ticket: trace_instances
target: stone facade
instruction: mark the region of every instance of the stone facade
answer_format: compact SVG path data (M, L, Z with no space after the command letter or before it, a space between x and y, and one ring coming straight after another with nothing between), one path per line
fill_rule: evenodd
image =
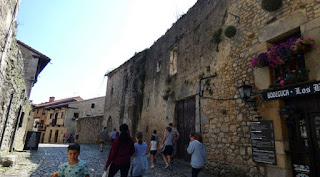
M27 123L27 119L29 114L31 110L31 105L28 99L28 97L25 91L26 87L23 75L24 71L23 58L15 40L12 41L11 51L7 55L9 58L5 61L7 66L6 70L2 70L5 75L3 79L0 79L0 82L2 82L0 89L0 93L1 107L0 116L1 124L0 122L1 138L1 152L6 153L10 150L19 148L21 149L24 142L25 130Z
M178 127L185 123L178 120L179 109L178 104L193 97L195 101L194 112L194 121L191 125L192 129L202 133L207 150L208 159L206 167L211 173L217 176L234 176L242 174L252 176L292 176L292 169L291 156L286 152L290 151L287 126L283 118L279 116L278 111L284 104L284 100L267 101L263 100L260 94L256 95L258 109L256 111L240 97L237 88L244 83L255 86L254 91L258 93L271 87L274 80L271 76L270 68L258 68L253 70L250 63L251 58L268 49L272 44L298 32L303 36L309 36L315 39L316 45L314 49L305 55L306 67L310 70L309 81L319 81L319 57L320 25L320 2L316 0L284 0L281 8L274 12L267 12L261 8L261 1L244 0L240 1L233 0L225 1L200 0L183 16L160 38L145 52L145 78L142 82L143 100L142 109L133 115L129 108L139 104L129 102L134 96L131 89L135 82L130 83L136 76L135 71L131 70L135 59L139 54L135 56L118 68L108 74L108 80L104 121L116 126L122 123L128 123L134 131L142 131L148 138L154 128L158 131L161 140L162 132L169 122L172 122ZM275 138L277 165L272 165L261 163L257 163L252 160L252 152L250 130L250 121L256 121L255 117L260 117L264 120L273 120ZM237 31L236 35L230 39L221 34L222 40L217 49L217 45L213 43L213 35L219 28L224 29L230 25L236 26Z
M65 126L69 127L68 128L68 132L66 133L71 134L69 133L75 134L76 130L76 119L79 118L87 117L87 118L91 117L100 116L104 114L104 111L105 97L97 97L99 98L94 98L76 102L75 103L71 103L69 104L69 108L66 113L66 117Z
M85 143L92 143L91 137L92 132L90 129L90 131L84 128L80 129L77 129L78 125L77 124L83 121L76 121L76 120L84 118L88 124L86 125L96 125L95 120L97 116L103 117L104 113L105 97L96 97L98 98L94 98L80 101L72 103L69 104L69 108L66 113L66 115L65 126L68 127L67 132L67 134L75 134L75 139L80 142ZM98 127L96 127L96 129L100 130L101 126L99 125L103 122L100 122ZM90 122L91 118L93 118L91 124Z
M145 67L144 69L145 58L147 54L147 51L144 51L137 54L121 66L112 72L108 73L108 82L107 93L105 99L104 120L103 124L107 127L109 133L115 128L119 131L119 126L124 123L128 124L130 129L133 134L139 129L140 115L140 111L142 108L143 84L145 76Z
M103 116L101 115L102 116L98 116L82 117L77 119L76 122L76 138L75 142L83 144L92 144L97 143L96 140L100 132L103 128L104 127L103 122Z
M41 138L40 142L45 143L63 143L63 138L64 134L67 138L69 133L70 134L74 135L75 131L72 132L68 131L68 123L67 123L69 118L67 116L67 111L69 108L69 104L75 102L81 101L84 100L80 97L74 97L57 100L55 100L55 97L50 97L49 102L34 105L33 114L33 119L35 120L39 120L39 124L38 124L37 128L41 133Z

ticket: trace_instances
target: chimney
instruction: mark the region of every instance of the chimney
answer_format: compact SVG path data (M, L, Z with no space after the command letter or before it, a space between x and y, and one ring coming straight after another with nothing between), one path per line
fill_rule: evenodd
M49 100L49 102L54 102L55 98L56 97L50 97Z

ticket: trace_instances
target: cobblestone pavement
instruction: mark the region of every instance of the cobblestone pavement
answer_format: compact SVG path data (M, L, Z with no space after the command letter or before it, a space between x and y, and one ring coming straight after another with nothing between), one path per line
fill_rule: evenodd
M0 168L0 176L7 177L46 177L51 176L53 172L58 171L60 165L63 163L68 161L67 152L67 144L40 144L38 151L30 152L14 152L13 154L17 156L17 162L15 166L10 168ZM103 169L107 158L107 155L109 151L109 147L105 147L103 152L101 153L98 145L81 145L81 153L79 158L87 162L90 173L90 177L101 177L103 173ZM188 165L178 160L174 160L171 167L168 169L164 169L164 164L163 160L159 157L156 163L156 167L152 169L148 168L144 177L187 177L191 176L191 167L188 167ZM203 173L200 173L199 177L207 177L211 176ZM119 172L115 177L120 177Z

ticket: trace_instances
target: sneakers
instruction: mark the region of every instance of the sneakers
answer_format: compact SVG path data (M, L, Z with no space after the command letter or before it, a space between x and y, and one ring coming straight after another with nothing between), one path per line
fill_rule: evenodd
M154 168L155 166L153 164L149 167L151 168Z
M165 169L167 169L170 165L167 163L166 164Z

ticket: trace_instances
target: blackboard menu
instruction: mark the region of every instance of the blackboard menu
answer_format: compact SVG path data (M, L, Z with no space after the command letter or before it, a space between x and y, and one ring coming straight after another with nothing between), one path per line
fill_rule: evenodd
M24 146L24 150L37 150L38 148L39 143L41 134L41 132L28 131L27 134L27 135Z
M276 164L275 144L274 137L274 131L273 124L272 120L267 120L265 121L260 121L250 122L250 129L252 148L252 155L253 161L258 162L270 164Z

